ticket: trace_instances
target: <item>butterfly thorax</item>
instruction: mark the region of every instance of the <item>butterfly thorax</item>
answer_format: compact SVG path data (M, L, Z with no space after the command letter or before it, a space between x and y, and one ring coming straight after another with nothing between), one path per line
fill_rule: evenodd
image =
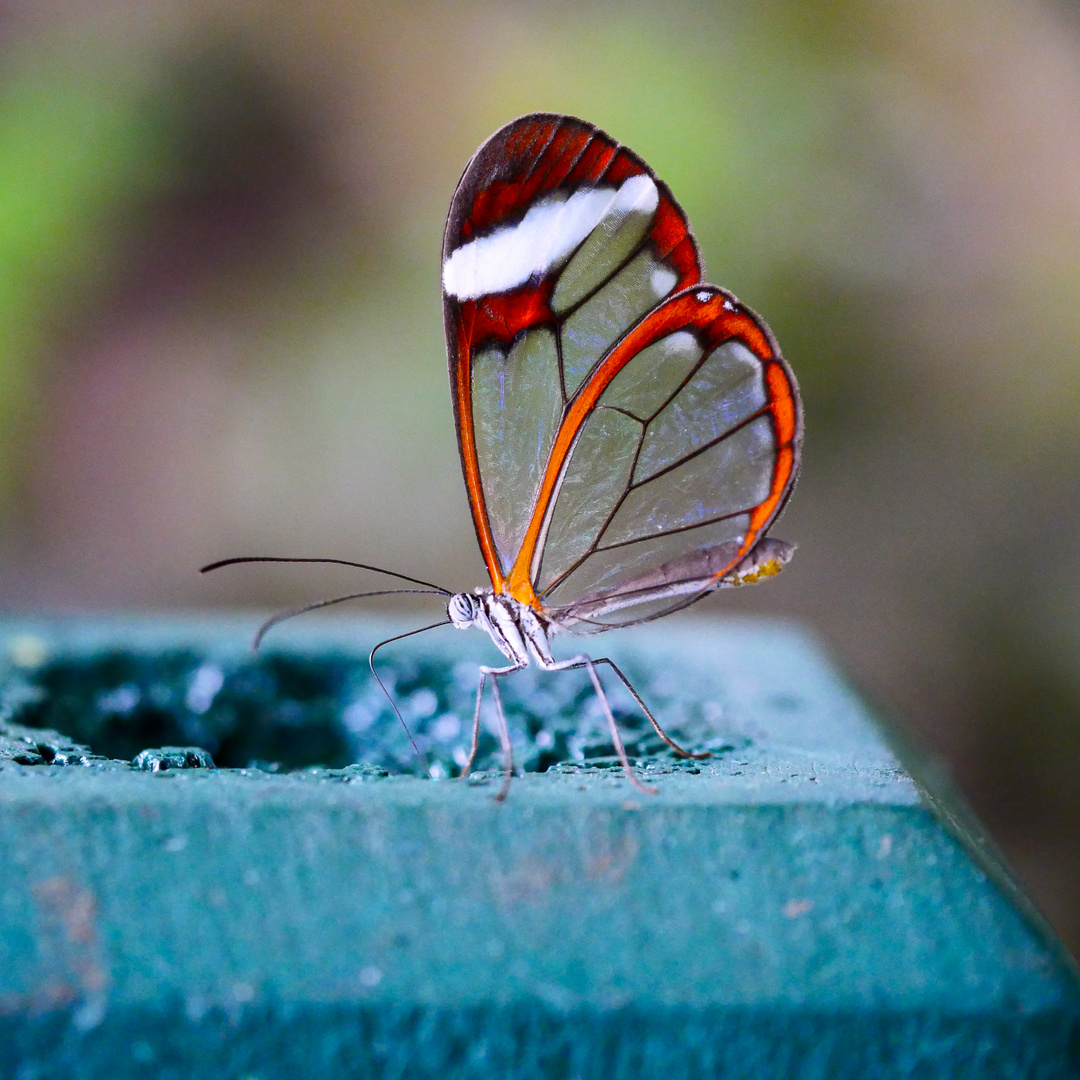
M450 620L457 629L477 628L485 631L499 650L514 663L526 666L535 658L542 666L553 661L548 639L551 627L536 610L506 594L497 594L485 587L473 593L459 593L451 597L447 609Z

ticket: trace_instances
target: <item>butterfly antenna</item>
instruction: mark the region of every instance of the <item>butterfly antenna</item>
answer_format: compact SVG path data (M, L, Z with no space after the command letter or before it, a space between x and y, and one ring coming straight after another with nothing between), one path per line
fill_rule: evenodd
M375 645L369 655L369 668L389 702L404 730L417 757L423 765L426 774L430 780L431 775L426 756L419 749L395 701L375 669L374 658L377 651L386 645L445 625L451 625L448 618L439 622L386 639Z
M442 590L426 589L392 589L363 592L345 595L309 604L282 612L271 617L260 626L253 641L253 649L257 650L269 630L275 626L291 618L324 608L357 599L388 595L415 594L444 595Z
M335 558L321 558L251 556L231 558L217 561L200 568L200 573L207 573L228 566L247 563L304 563L341 565L375 572L415 584L449 597L453 595L451 591L429 582L372 565Z

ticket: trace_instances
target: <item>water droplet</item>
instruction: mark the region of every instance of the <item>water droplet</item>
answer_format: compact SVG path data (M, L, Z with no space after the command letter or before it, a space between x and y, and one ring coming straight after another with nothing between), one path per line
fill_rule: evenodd
M164 772L179 769L215 768L212 756L200 747L165 747L143 750L132 761L132 766L137 769L154 772Z

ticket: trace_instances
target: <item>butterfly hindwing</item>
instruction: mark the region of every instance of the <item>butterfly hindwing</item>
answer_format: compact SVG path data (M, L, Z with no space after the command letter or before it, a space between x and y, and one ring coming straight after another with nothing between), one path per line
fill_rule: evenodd
M654 617L724 583L735 584L774 572L790 555L790 549L761 548L761 562L746 561L784 505L796 478L802 419L794 380L764 323L729 294L712 286L697 286L665 301L606 354L566 416L566 426L581 418L581 434L560 430L555 447L568 446L565 458L551 457L547 521L539 528L531 562L532 580L542 605L556 620L592 618L596 629L641 619L645 612L623 610L655 601Z

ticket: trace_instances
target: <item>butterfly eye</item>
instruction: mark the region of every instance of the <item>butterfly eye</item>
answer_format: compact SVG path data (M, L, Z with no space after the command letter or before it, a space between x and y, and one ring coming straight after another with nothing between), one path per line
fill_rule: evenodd
M460 593L453 596L448 604L448 616L455 627L461 629L467 629L475 623L479 608L478 600L468 594Z

